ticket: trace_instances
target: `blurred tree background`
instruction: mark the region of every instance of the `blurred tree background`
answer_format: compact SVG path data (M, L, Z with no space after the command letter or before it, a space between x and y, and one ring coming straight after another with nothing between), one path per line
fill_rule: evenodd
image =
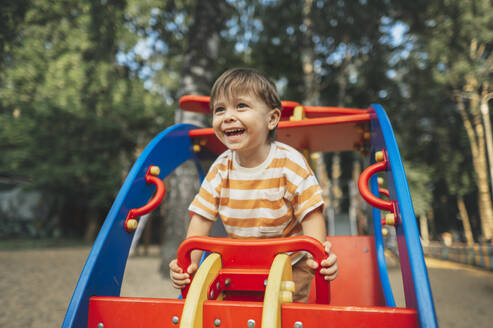
M493 3L482 0L403 1L283 0L167 0L60 0L21 0L2 3L0 27L0 196L11 197L13 188L22 188L23 192L37 195L43 207L32 210L40 217L30 221L20 220L2 200L0 237L65 237L93 239L126 175L142 149L158 132L177 122L193 122L198 125L207 125L207 117L185 116L177 109L179 96L188 93L207 94L215 78L227 68L238 66L256 67L275 79L283 99L315 104L362 108L378 102L386 109L394 128L409 180L417 216L428 222L432 238L438 239L441 232L453 231L464 241L491 239L493 232L490 117L488 104L493 95ZM354 171L368 164L358 155L342 153L323 157L331 187L331 206L341 212L348 211L349 186ZM168 205L164 226L186 223L187 212L179 209L170 214ZM176 227L162 234L174 234Z

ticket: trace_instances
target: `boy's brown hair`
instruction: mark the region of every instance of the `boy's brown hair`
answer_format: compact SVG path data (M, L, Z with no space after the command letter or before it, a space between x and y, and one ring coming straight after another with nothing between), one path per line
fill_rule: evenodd
M234 68L224 72L215 82L212 88L210 98L210 106L212 113L215 101L218 97L223 96L227 98L236 93L241 92L253 93L253 94L261 99L269 108L282 110L282 106L280 98L275 85L270 79L255 69L247 68ZM277 127L269 132L268 138L269 142L275 141Z

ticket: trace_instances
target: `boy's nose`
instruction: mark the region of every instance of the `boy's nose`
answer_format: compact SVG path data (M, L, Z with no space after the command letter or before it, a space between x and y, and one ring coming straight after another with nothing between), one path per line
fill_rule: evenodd
M236 120L236 118L234 114L234 111L227 109L226 111L225 109L224 117L224 121L229 122L227 121L232 121Z

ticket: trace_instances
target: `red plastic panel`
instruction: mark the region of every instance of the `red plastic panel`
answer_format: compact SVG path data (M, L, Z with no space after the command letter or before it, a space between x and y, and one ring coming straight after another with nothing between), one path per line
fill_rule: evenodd
M203 323L204 327L215 327L214 322L218 318L221 322L220 327L226 327L230 328L241 327L248 327L247 323L249 319L255 321L255 327L261 327L261 323L263 303L261 302L245 302L223 301L204 301Z
M304 111L307 118L329 117L329 116L352 115L356 115L368 113L368 110L364 109L357 109L340 107L320 106L303 106Z
M287 303L282 305L281 310L281 315L282 327L289 328L295 327L294 323L298 321L303 324L303 328L338 327L373 327L377 328L386 327L414 328L418 327L416 311L412 309L380 307L351 307L329 306L317 304ZM220 319L220 327L246 327L249 320L255 321L255 327L261 327L262 307L262 303L258 302L205 301L204 304L204 327L214 327L215 320Z
M319 151L329 152L338 151L353 151L355 144L364 144L363 134L357 126L370 122L371 114L359 114L357 115L350 115L307 119L299 121L284 121L280 122L277 130L277 140L290 145L298 150L307 149L314 152ZM189 135L192 139L198 139L203 140L207 149L217 154L224 152L226 148L216 137L212 128L190 130Z
M268 279L269 269L252 269L248 270L242 269L221 269L217 277L211 284L207 293L207 295L214 295L208 299L216 299L221 292L223 296L223 300L248 301L262 301L264 296L265 288L264 281Z
M184 301L185 300L171 299L129 298L117 297L92 297L89 303L88 328L96 328L99 323L103 323L104 327L132 328L171 327L179 327L179 324L175 325L172 320L173 316L181 317Z
M417 314L415 309L394 308L382 307L361 307L349 306L345 307L337 306L324 306L317 304L287 303L282 305L281 317L282 327L294 327L294 322L301 322L303 328L318 328L323 327L340 328L373 327L378 328L385 327L414 328L418 327L417 318Z
M380 307L362 307L350 306L346 307L315 304L293 303L282 304L281 311L282 327L291 328L297 320L302 322L304 328L339 327L417 327L417 315L414 309ZM179 323L176 324L172 322L174 315L180 319L184 300L133 298L107 297L92 297L90 301L88 328L96 328L98 323L103 323L105 327L134 328L179 327ZM204 301L203 319L204 327L215 327L214 322L219 318L221 327L247 327L248 320L254 320L256 328L261 326L263 302Z
M336 279L332 281L330 285L331 295L331 305L340 306L384 306L385 302L380 282L376 260L375 242L373 236L332 236L327 238L333 244L332 251L337 255L339 271ZM312 283L312 292L310 295L309 302L314 304L313 285Z
M221 269L217 280L220 284L221 290L226 291L243 291L247 290L256 291L265 291L265 287L264 282L268 277L269 269L251 269L247 271L240 269L235 269L230 268L228 269Z

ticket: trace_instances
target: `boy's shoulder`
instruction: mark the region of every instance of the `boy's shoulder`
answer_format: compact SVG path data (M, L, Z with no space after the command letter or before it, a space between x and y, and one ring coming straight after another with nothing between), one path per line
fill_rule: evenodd
M232 160L233 154L231 150L227 149L227 150L220 154L212 164L210 168L215 167L219 165L223 166L224 165L228 166L228 162Z
M292 147L288 145L278 141L275 141L276 150L278 158L279 157L284 157L284 158L293 160L297 162L306 162L304 157L299 151Z

